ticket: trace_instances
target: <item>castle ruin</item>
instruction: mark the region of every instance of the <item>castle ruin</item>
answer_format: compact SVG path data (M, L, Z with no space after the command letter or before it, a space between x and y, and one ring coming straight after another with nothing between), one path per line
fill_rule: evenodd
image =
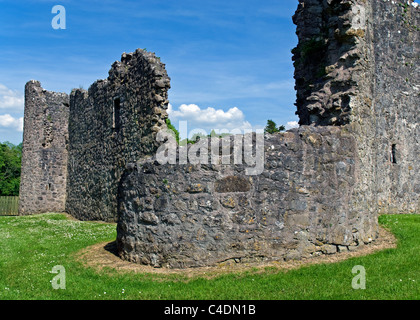
M217 147L205 141L184 147L187 151L206 150L198 163L161 164L156 159L157 152L164 142L157 137L166 127L169 79L163 63L152 53L139 49L132 53L124 53L112 66L107 79L95 81L88 90L74 89L70 95L45 91L37 81L29 81L25 88L25 109L20 214L24 215L45 212L66 212L80 220L117 221L117 245L119 255L126 260L158 267L180 268L216 265L227 260L236 262L296 259L351 250L375 240L378 235L378 213L420 213L419 125L420 63L420 8L412 1L360 0L301 0L293 20L297 27L298 45L293 51L297 96L296 105L301 127L286 132L263 137L264 166L259 174L247 174L248 164L236 162L232 154L227 165ZM250 137L219 139L217 146L227 142L229 151L240 145L240 158L244 158L247 147L259 140L254 134ZM178 148L177 159L181 157L182 148Z

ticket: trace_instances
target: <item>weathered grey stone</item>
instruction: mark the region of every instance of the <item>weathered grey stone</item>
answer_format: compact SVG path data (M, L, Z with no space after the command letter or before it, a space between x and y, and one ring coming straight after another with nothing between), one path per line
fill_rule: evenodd
M415 181L419 181L419 116L420 50L418 45L420 36L417 27L420 23L420 10L404 1L366 1L362 0L342 1L301 0L293 20L297 25L298 45L293 51L297 97L297 111L302 125L324 125L345 126L347 130L353 132L359 148L359 185L355 186L354 207L356 211L362 212L362 206L372 215L378 207L380 213L419 212L419 193L415 191ZM341 163L337 169L337 174L341 174L345 167Z
M247 192L250 190L251 186L249 181L250 180L245 177L235 176L228 176L215 182L215 192L219 193L240 192Z
M298 45L293 51L297 97L296 105L301 127L290 131L264 137L264 164L261 174L247 177L246 164L233 164L233 155L229 165L221 162L222 149L213 152L205 139L182 148L196 157L196 162L184 165L159 165L155 152L163 142L156 140L157 135L166 125L170 81L163 63L153 54L142 50L122 55L121 60L113 64L107 79L97 81L87 90L73 90L70 96L43 90L38 82L30 80L25 89L25 120L20 213L25 214L47 211L66 211L79 219L117 221L117 251L123 259L156 267L183 268L242 262L295 259L352 250L370 243L378 237L377 213L382 212L420 212L419 124L418 113L420 88L419 73L419 9L402 2L351 0L347 1L299 0L299 6L293 19L297 25ZM238 135L223 139L227 144L223 152L235 150ZM256 134L249 140L240 140L245 149L257 140ZM218 163L202 163L207 159L218 158ZM220 138L215 145L224 146Z
M80 90L73 90L70 96L69 151L68 186L66 208L67 212L80 219L113 221L117 221L119 182L126 167L141 158L154 153L159 145L155 138L156 133L161 127L165 127L164 120L167 115L162 111L166 108L169 86L169 78L166 74L163 64L155 58L153 53L138 49L133 53L122 55L121 60L114 63L109 73L109 77L104 81L98 81L91 85L88 91ZM168 204L164 198L160 199L158 188L152 183L153 196L143 205L150 210L164 210ZM152 172L155 168L151 165L142 168ZM161 70L158 74L149 70ZM158 95L163 99L154 99Z
M47 91L42 88L40 82L31 80L25 85L25 103L24 130L20 192L19 214L23 215L46 212L65 212L68 155L67 146L68 140L69 98L67 94Z
M140 162L139 169L130 171L123 175L119 202L124 205L120 207L119 225L127 220L135 222L128 228L118 228L117 240L120 256L131 261L153 261L153 266L165 266L175 268L215 265L235 258L248 261L294 259L309 257L318 252L329 254L337 252L337 245L348 246L346 235L354 228L364 231L365 225L348 219L349 205L356 178L357 149L352 136L335 128L320 127L314 128L303 126L293 131L265 137L265 145L274 146L265 153L265 158L274 160L283 165L276 168L279 172L287 172L294 178L278 181L268 165L261 175L251 177L245 175L244 165L225 164L217 167L195 166L193 170L189 170L190 165L158 165L153 158ZM161 217L153 233L148 232L151 222L131 218L130 204L141 196L147 199L155 188L161 190L163 197L170 199L171 205L155 214ZM161 188L155 184L171 174L176 174L177 179L171 179L171 188ZM298 152L285 146L291 139L297 147ZM206 192L190 192L203 187L204 179L207 185ZM285 157L292 159L293 166L280 161ZM135 244L132 250L126 250L125 241ZM325 242L316 241L320 234L325 234ZM151 164L155 165L153 170L141 170ZM343 167L344 162L346 169L337 174L337 167ZM375 237L375 231L369 229L368 237ZM307 136L312 136L319 143L313 144ZM306 150L305 155L299 150ZM335 191L340 185L340 192ZM140 218L143 213L138 211ZM236 173L233 177L232 170Z
M333 254L337 252L337 246L335 245L326 244L326 245L321 246L321 251L325 254Z

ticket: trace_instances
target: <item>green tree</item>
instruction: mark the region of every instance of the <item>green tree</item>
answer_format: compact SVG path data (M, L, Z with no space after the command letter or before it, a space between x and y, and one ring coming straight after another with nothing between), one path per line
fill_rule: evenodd
M0 143L0 196L18 196L19 192L21 169L22 143L16 146L8 142Z
M212 129L209 135L210 139L212 137L217 137L217 135L214 129Z
M265 132L268 133L272 134L282 131L286 130L284 125L282 125L278 127L277 128L277 124L272 120L268 120L265 128Z
M167 117L166 122L168 129L172 130L175 134L176 141L179 145L180 140L180 136L179 131L175 128L176 127L172 125L170 119L168 118Z

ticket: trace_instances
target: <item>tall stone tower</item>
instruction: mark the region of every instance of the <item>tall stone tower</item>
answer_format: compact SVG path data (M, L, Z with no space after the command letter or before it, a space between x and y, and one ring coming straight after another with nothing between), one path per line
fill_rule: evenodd
M298 46L293 50L297 96L296 106L301 125L322 126L338 126L352 133L358 142L360 163L359 168L359 182L355 190L354 207L359 213L376 211L386 213L415 212L420 210L420 176L419 149L420 129L419 125L420 63L420 7L411 1L355 0L300 0L298 9L293 19L297 26Z
M375 135L377 178L375 182L378 196L378 209L380 213L420 213L420 68L420 6L412 1L386 1L378 0L372 2L373 20L375 24L374 33L374 95L372 100L375 105Z
M25 85L25 100L24 131L20 193L19 213L23 215L46 212L65 212L67 173L67 153L69 106L69 98L67 94L63 93L50 92L42 88L40 82L31 80Z
M129 163L133 163L147 156L153 155L160 143L156 139L156 134L161 128L166 126L168 99L168 91L170 87L170 79L166 73L165 66L155 54L138 48L134 53L123 53L120 61L114 62L111 68L107 79L97 81L90 86L89 90L74 89L70 95L69 148L68 181L66 207L68 213L82 220L94 220L117 221L118 192L120 181Z

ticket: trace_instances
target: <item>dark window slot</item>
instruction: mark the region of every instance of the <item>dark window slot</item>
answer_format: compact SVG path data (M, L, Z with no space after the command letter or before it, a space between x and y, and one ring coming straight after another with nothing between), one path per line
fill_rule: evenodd
M113 129L118 130L120 129L121 123L121 118L120 120L121 112L121 103L119 98L115 99L114 98L114 102L113 119Z
M397 151L396 148L396 144L392 144L391 153L391 161L393 164L397 164L397 159L396 155Z

